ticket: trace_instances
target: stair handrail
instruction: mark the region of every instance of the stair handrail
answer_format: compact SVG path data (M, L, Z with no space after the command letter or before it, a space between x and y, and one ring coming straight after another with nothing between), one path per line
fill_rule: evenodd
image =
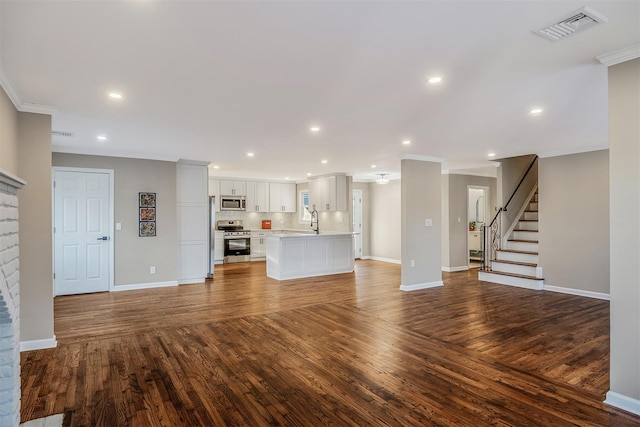
M502 246L501 241L501 221L497 220L503 212L507 212L507 208L538 159L538 155L534 155L534 158L527 169L509 198L504 207L499 208L489 226L482 226L482 236L483 234L481 249L483 255L481 262L481 269L489 271L491 270L491 260ZM487 236L487 227L490 231L490 235ZM487 251L488 242L490 246Z
M526 171L511 195L504 207L504 211L507 211L507 207L528 175L533 166L538 159L538 155L535 155L534 158Z

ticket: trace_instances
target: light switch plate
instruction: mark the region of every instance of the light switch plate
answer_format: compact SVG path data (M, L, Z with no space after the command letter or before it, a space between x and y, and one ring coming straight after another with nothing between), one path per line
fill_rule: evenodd
M432 219L425 219L425 226L430 227L428 226L432 226Z

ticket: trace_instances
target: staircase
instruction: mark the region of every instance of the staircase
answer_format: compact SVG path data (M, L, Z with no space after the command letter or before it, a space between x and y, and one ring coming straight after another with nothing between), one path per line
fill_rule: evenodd
M544 280L541 276L541 270L538 266L538 195L537 190L529 201L527 206L521 216L515 229L510 233L505 248L496 250L495 256L485 268L479 271L478 276L479 280L507 285L539 290L544 286Z

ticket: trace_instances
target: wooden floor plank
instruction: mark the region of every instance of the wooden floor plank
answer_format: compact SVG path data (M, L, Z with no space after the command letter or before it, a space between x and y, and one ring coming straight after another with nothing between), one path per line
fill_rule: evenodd
M55 348L22 353L22 422L66 411L66 426L310 426L325 425L354 426L548 426L553 425L638 426L640 418L601 403L608 388L609 303L602 300L502 286L478 281L476 271L443 274L445 286L407 293L399 290L400 269L397 265L371 261L357 261L355 273L280 282L266 278L264 262L218 266L213 282L169 288L60 297L55 299L55 331L59 345Z

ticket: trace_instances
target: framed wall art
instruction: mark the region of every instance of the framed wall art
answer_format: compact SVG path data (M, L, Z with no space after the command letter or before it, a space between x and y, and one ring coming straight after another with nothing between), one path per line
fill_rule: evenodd
M139 237L152 237L156 236L156 193L140 192L139 195Z

